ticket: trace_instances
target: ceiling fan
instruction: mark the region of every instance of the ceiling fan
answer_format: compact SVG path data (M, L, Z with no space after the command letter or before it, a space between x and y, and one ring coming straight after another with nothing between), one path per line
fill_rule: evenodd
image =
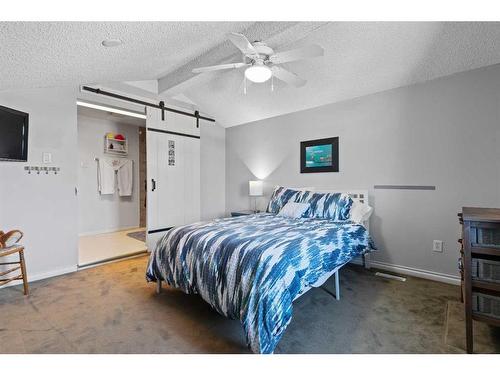
M231 69L238 69L243 67L247 67L245 71L245 79L258 83L265 82L274 77L282 81L295 87L301 87L305 85L307 81L295 74L279 66L280 64L313 57L323 56L324 52L323 48L315 44L296 49L279 52L274 52L274 50L261 41L250 42L244 35L236 33L231 33L227 35L229 39L243 54L243 62L231 63L219 65L196 68L191 71L194 73L201 73L220 70Z

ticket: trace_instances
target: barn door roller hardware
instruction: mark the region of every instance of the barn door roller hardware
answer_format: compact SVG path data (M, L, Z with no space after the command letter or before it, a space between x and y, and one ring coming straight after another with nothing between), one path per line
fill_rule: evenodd
M199 128L199 121L200 115L199 117L199 112L197 109L194 113L194 114L196 118L196 127Z
M94 88L86 86L82 86L82 90L88 91L93 93L110 97L150 107L160 109L162 114L162 120L165 120L165 111L176 113L178 114L196 118L196 124L198 128L200 119L212 122L215 122L215 119L199 115L199 111L195 111L194 113L183 111L172 108L166 107L164 102L162 100L157 104L144 101L137 99L114 93L102 90L98 88Z
M159 104L161 111L161 113L162 121L166 120L165 119L165 106L164 101L160 101Z

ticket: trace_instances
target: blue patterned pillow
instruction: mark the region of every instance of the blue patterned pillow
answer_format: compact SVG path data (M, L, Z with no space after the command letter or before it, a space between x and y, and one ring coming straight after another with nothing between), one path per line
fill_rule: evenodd
M353 202L349 195L344 193L316 193L308 191L305 191L300 194L297 201L304 203L309 203L310 207L305 213L304 217L327 219L337 221L341 221L348 220Z
M266 211L268 212L277 214L285 204L289 201L293 202L297 200L301 192L297 190L290 189L280 186L276 186L272 194Z

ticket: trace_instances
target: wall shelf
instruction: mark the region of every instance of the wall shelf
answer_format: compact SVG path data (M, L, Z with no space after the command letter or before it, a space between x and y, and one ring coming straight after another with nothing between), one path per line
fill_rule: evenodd
M123 140L112 139L105 136L104 139L104 153L109 154L124 156L128 156L128 143L127 139Z

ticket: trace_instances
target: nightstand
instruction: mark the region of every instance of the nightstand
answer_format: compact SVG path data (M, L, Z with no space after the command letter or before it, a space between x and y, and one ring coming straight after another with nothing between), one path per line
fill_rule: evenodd
M252 210L242 210L240 211L235 211L231 212L231 216L234 217L249 215L255 214L260 212L255 212Z

